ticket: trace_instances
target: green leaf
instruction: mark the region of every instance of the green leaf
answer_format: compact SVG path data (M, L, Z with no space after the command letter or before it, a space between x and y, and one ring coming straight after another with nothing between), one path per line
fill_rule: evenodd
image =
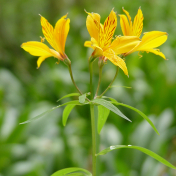
M101 105L99 105L98 108L98 132L100 135L101 130L103 127L108 117L110 110Z
M73 168L68 168L60 170L51 175L52 176L68 176L66 175L73 176L92 176L92 174L88 171L84 169L80 168L72 167Z
M121 103L118 102L114 99L109 97L105 97L105 98L109 98L113 104L123 106L133 110L134 111L141 115L151 126L158 135L160 135L158 131L151 120L142 112L139 110L131 106Z
M95 99L91 101L93 102L103 106L108 109L110 110L121 117L131 122L131 120L126 117L119 109L110 102L103 99Z
M122 148L129 148L136 149L152 157L165 165L171 168L176 169L176 167L174 166L170 163L155 153L145 148L137 146L127 145L114 145L116 146L111 146L103 150L99 153L98 152L97 156L99 155L103 155L111 151Z
M87 93L86 93L79 96L79 102L81 103L85 103L86 96L91 94L89 93L91 92Z
M78 102L80 101L76 100L73 100L75 101L71 101L58 106L54 107L53 108L46 111L28 120L24 122L20 123L21 124L25 124L31 122L40 118L49 113L58 108L69 104L82 105L84 105Z
M66 106L63 112L62 120L63 122L64 127L65 126L69 115L72 110L76 105L77 104L70 104Z
M64 96L58 100L56 101L58 102L63 99L69 97L75 96L79 96L81 94L79 93L70 93L72 94L68 94Z

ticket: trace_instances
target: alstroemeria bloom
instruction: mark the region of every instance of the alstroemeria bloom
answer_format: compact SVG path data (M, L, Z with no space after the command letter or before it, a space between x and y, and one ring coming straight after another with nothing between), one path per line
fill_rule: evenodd
M104 25L100 23L100 15L96 13L88 13L86 24L88 31L91 37L91 41L86 41L84 45L87 47L90 47L94 49L94 51L92 54L93 57L98 57L103 56L103 58L110 60L113 64L119 67L123 70L126 75L128 75L128 72L125 61L117 55L119 55L128 52L138 44L140 39L138 37L134 36L124 36L120 37L118 36L112 41L113 36L116 28L117 26L117 20L116 13L112 10L109 15L106 19L104 23Z
M167 40L167 36L168 36L166 32L156 31L150 31L152 32L148 32L144 33L144 35L138 45L135 46L132 50L125 54L126 55L136 51L142 51L151 52L164 58L165 59L166 59L164 54L157 49L157 47L161 45ZM135 36L140 37L143 27L143 15L141 9L140 7L136 16L135 16L133 24L129 13L125 10L123 8L123 10L126 15L119 15L120 17L120 23L122 31L124 36Z
M50 49L46 44L42 43L43 39L43 37L41 41L41 42L34 41L30 41L22 44L21 47L26 51L30 53L31 55L36 56L40 56L37 61L37 64L38 68L39 68L42 62L47 58L52 56L58 59L58 61L64 61L67 57L65 53L65 45L67 36L69 31L70 25L70 19L66 19L67 15L66 15L57 21L57 22L54 29L53 27L45 18L41 16L41 21L42 31L45 37L45 38L48 42L54 49Z

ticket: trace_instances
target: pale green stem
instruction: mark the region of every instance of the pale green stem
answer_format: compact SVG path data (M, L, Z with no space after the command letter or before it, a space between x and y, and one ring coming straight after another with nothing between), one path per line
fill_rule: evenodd
M116 72L114 78L113 79L109 85L101 95L97 97L102 97L108 90L111 86L115 80L118 74L119 67L117 66Z
M94 104L92 103L91 102L90 107L91 120L92 136L92 171L93 176L98 176L97 173L98 172L97 169L97 159L96 154L95 156L98 147L97 144L97 137L98 133L97 135L96 125L96 121L94 113L95 113L94 110ZM94 97L93 94L93 88L92 79L93 75L92 62L89 62L90 79L90 89L91 95L91 99L92 101Z

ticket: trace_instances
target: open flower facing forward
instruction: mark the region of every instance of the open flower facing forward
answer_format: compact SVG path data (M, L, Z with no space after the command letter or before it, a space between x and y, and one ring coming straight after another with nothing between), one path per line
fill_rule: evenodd
M136 51L142 51L151 52L164 58L165 59L166 59L164 54L157 49L157 47L158 47L164 43L167 39L167 35L168 36L166 32L156 31L150 31L152 32L148 32L144 33L144 35L138 45L137 45L130 51L125 54L126 55ZM140 37L143 27L143 19L144 19L141 8L139 8L137 14L134 19L133 24L131 18L128 12L124 9L123 10L126 15L119 15L120 17L120 23L122 31L124 36L135 36Z
M42 31L45 37L45 38L48 42L54 49L50 49L47 45L43 43L44 39L42 37L41 42L34 41L30 41L22 44L21 46L24 50L28 52L32 55L35 56L39 56L37 63L38 68L39 68L42 62L47 58L52 56L58 59L58 61L63 61L68 58L67 57L65 53L65 45L67 36L69 31L70 25L70 19L66 19L67 15L66 15L57 21L57 22L54 29L53 27L45 18L41 16L41 21Z
M91 41L86 41L84 45L87 47L90 47L94 49L93 54L92 52L92 57L96 58L97 57L104 58L104 60L108 59L109 60L115 65L119 67L123 70L126 75L128 75L128 72L125 61L118 55L125 53L126 53L133 49L139 42L139 38L135 36L118 36L112 41L115 30L117 26L117 19L116 14L112 9L109 16L108 16L103 24L100 23L100 15L96 13L88 13L86 24L88 31L91 37Z

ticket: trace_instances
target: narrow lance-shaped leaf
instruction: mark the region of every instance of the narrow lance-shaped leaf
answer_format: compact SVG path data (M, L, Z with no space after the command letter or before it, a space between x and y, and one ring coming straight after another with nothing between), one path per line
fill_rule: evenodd
M110 102L103 99L95 99L91 101L95 103L96 103L105 107L113 112L123 118L131 122L131 120L126 117L119 109Z
M80 168L72 167L73 168L68 168L60 170L51 175L52 176L92 176L92 174L88 171L84 169Z
M110 110L101 105L99 105L98 108L98 132L100 135L101 130L106 122L107 119L109 114Z
M162 158L162 157L151 151L145 148L137 146L127 145L114 145L116 146L111 146L101 151L101 152L95 155L99 156L97 155L103 155L111 151L122 148L129 148L136 149L152 157L165 165L171 168L176 169L176 167L174 166L166 160Z
M131 106L121 103L118 102L114 99L110 97L105 97L104 95L104 98L109 98L113 104L123 106L133 110L134 111L141 115L151 126L158 135L159 135L159 132L158 131L151 120L142 112L139 110Z
M72 110L76 105L77 104L70 104L66 106L63 112L62 121L64 126L65 126L69 115Z
M74 96L79 96L81 94L79 93L71 93L69 94L68 94L64 96L58 100L56 101L58 102L63 99Z
M84 105L78 102L80 101L76 100L73 100L75 101L71 101L58 106L54 107L53 108L46 111L28 120L24 122L20 123L21 124L25 124L31 122L40 118L49 113L58 108L69 104L82 105Z

